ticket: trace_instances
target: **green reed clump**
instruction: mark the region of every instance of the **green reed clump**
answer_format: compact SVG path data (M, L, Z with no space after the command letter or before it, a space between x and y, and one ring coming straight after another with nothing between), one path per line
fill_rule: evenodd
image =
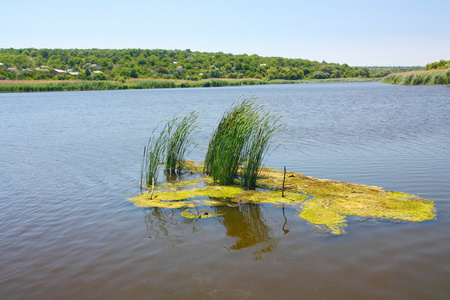
M450 70L444 71L438 71L419 73L397 74L391 74L384 78L382 82L387 83L401 85L441 85L450 84Z
M160 164L163 160L167 144L168 136L168 125L166 125L162 131L156 136L156 128L154 129L146 147L144 147L144 153L142 162L141 167L141 179L140 186L149 185L156 182L159 174L158 170Z
M168 127L168 139L167 143L166 166L166 171L169 173L174 174L178 171L179 173L184 167L185 160L184 158L189 145L192 144L192 138L196 127L196 123L198 116L198 112L193 112L183 118L176 118Z
M237 104L224 114L210 141L205 159L204 169L204 173L210 175L217 182L222 185L229 185L233 183L239 168L245 148L251 134L252 126L257 121L257 112L252 102L246 100Z
M156 134L157 127L154 129L146 147L144 147L144 152L141 167L141 187L144 185L150 186L156 182L159 174L159 165L164 162L166 163L166 171L169 173L174 174L178 171L179 173L184 168L185 156L189 145L193 144L192 138L195 129L198 116L198 112L193 112L183 118L177 117L173 120L168 122L160 133Z
M214 181L222 185L229 185L233 184L236 177L241 174L241 182L247 189L254 189L256 186L256 179L258 172L271 141L271 139L283 126L279 125L279 117L270 113L262 113L262 105L257 105L251 100L245 100L237 104L224 114L210 141L205 159L204 169L204 173L212 177Z
M280 122L281 115L267 113L261 117L255 125L252 131L252 136L250 137L248 146L245 157L246 161L243 165L241 179L243 187L250 189L254 189L256 186L257 177L264 158L271 144L271 141L273 137L283 131L286 126Z

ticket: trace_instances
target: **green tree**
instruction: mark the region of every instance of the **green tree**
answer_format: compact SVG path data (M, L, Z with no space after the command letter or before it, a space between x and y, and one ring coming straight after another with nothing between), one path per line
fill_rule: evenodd
M134 68L132 69L131 69L130 73L130 77L134 78L138 78L138 73L136 69Z

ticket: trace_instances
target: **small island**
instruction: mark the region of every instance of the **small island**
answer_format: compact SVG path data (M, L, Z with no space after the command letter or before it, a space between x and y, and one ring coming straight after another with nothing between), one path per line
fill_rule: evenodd
M220 216L216 208L223 206L237 207L249 203L257 204L270 203L274 205L297 209L299 217L335 235L343 234L347 225L347 216L355 216L366 218L400 220L417 222L431 220L436 216L433 202L416 196L398 192L386 191L378 187L315 178L292 172L283 171L262 167L262 163L274 136L282 134L285 127L279 114L264 111L263 106L250 99L235 104L222 117L209 142L204 162L200 164L185 160L184 156L195 132L198 113L194 112L183 117L175 117L158 133L154 130L148 144L144 149L141 171L141 188L148 189L140 195L128 200L140 207L182 209L181 216L188 218L207 218ZM166 183L158 184L159 167L165 165Z
M211 177L200 177L202 165L190 163L190 174L189 179L163 184L155 189L152 198L149 192L145 192L138 196L127 200L140 207L151 207L175 209L183 209L182 216L189 218L205 218L221 216L215 213L214 207L237 205L247 203L271 203L275 205L291 207L298 210L298 217L303 218L318 228L334 235L344 234L348 216L358 216L363 220L369 218L402 221L420 222L434 219L436 215L433 201L422 199L413 195L391 191L386 191L379 187L315 178L292 172L286 172L269 168L261 168L257 182L258 190L246 190L237 184L230 186L221 186L214 183ZM283 190L284 179L284 197L282 196Z

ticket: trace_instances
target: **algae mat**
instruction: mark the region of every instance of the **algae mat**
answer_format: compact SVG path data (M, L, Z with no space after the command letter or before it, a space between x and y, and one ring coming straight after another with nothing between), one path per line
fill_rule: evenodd
M319 228L336 235L343 234L347 225L347 216L356 216L368 218L410 221L417 222L431 220L436 216L434 202L412 195L398 192L386 191L379 187L348 183L305 176L299 173L287 172L285 178L285 197L282 197L283 171L267 168L261 168L257 184L258 190L243 190L239 185L231 186L219 186L213 183L210 177L202 177L198 174L189 176L189 180L180 180L156 186L151 200L150 193L146 192L136 197L127 199L137 206L176 209L184 209L181 215L187 218L205 218L221 216L205 208L225 205L238 207L240 203L269 203L293 207L299 211L298 217L305 219Z

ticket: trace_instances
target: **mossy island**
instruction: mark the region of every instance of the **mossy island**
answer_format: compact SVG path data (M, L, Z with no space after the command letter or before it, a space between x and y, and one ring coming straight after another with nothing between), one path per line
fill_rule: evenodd
M213 178L200 176L204 165L190 163L189 171L186 175L187 180L177 180L157 186L151 199L150 192L145 192L138 196L127 200L140 207L148 207L176 209L183 209L181 216L189 218L198 218L221 217L215 211L215 207L222 206L236 206L247 203L270 203L280 207L285 206L298 210L298 217L303 218L321 230L336 235L344 234L348 216L356 216L362 219L372 218L389 220L418 222L432 220L436 215L433 201L422 199L414 195L391 191L386 191L379 187L315 178L292 172L286 172L270 168L261 168L257 181L257 190L246 190L238 184L223 186L214 183ZM285 181L284 197L282 197L283 190L283 177Z
M225 113L211 137L204 162L200 163L185 160L184 157L195 133L198 114L194 112L184 117L176 117L171 121L158 133L154 130L148 144L144 149L141 172L141 186L142 192L139 196L127 199L139 207L179 209L182 217L193 219L201 219L221 216L219 207L226 206L238 208L242 205L270 203L278 207L289 207L298 211L298 216L323 231L336 235L344 234L349 215L359 217L363 220L368 218L401 221L418 222L433 220L436 216L434 202L409 194L391 191L386 191L379 187L310 177L299 173L262 167L262 163L275 135L281 134L284 129L281 116L275 113L264 111L263 106L258 104L252 99L235 104ZM164 165L167 178L165 183L158 183L158 168Z

